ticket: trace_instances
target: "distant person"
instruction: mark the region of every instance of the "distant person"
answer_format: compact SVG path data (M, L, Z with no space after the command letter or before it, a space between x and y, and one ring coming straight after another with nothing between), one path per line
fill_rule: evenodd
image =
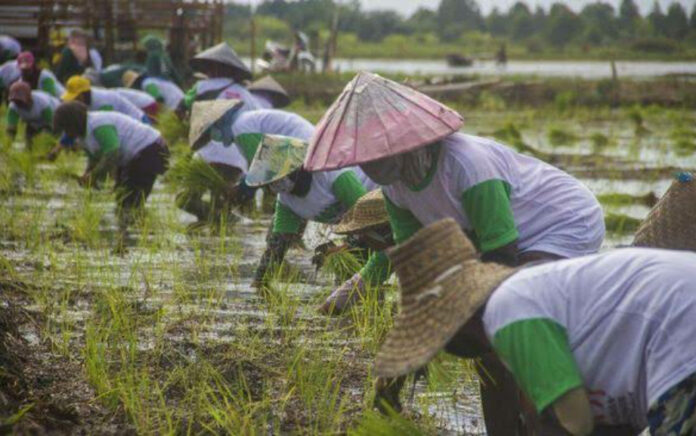
M56 75L61 82L65 83L70 77L81 74L88 68L92 68L97 71L102 70L102 58L98 51L90 46L89 37L83 30L76 29L71 32L66 45L61 52L61 57L56 70Z
M141 44L146 50L145 70L148 76L160 78L174 82L178 86L183 85L184 81L181 75L175 67L168 53L166 52L164 43L158 38L152 35L147 35L142 39Z
M21 51L21 44L14 38L8 35L0 35L0 64L4 63L8 61L16 58Z
M9 97L10 104L7 111L6 130L9 137L14 138L17 132L18 124L20 120L26 124L25 137L27 149L31 149L33 137L38 133L44 131L50 132L53 127L53 120L54 112L60 103L58 99L42 91L36 90L32 90L26 82L22 81L17 81L10 86Z
M89 159L87 168L79 180L82 186L93 186L110 174L114 175L117 208L116 213L120 232L122 236L135 218L135 214L141 209L150 194L157 177L165 172L168 166L169 152L167 145L159 132L153 128L118 112L91 111L81 102L74 101L61 104L56 110L54 117L54 131L63 134L85 151Z
M121 96L117 91L100 88L92 88L89 80L81 76L72 76L66 84L66 93L62 96L63 101L79 101L86 105L90 111L114 111L119 112L136 120L141 122L150 123L150 119L143 111L128 100Z
M259 109L258 102L242 83L251 78L251 72L230 46L226 43L221 43L198 54L189 62L192 69L207 76L207 78L198 80L186 94L183 103L185 109L189 111L195 101L199 101L219 99L234 99L244 101L243 111Z
M497 53L496 54L496 61L499 66L503 66L507 64L507 56L506 47L505 43L502 43Z
M17 62L21 72L22 80L28 84L33 90L41 90L49 94L54 97L59 98L64 94L65 89L52 72L46 68L39 68L36 63L34 55L28 51L24 51L19 54L17 58Z
M170 110L175 111L181 104L184 98L184 92L174 82L164 79L156 77L151 77L146 74L137 72L132 70L128 70L123 73L122 78L123 87L144 91L154 98L160 104L165 106Z

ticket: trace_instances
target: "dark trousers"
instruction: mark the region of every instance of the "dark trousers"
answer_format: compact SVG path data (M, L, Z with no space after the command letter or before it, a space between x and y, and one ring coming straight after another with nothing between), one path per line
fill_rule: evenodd
M132 210L143 206L151 192L157 177L167 171L170 152L165 142L161 139L141 150L129 163L117 169L115 184L117 209L119 220L128 220L127 216Z

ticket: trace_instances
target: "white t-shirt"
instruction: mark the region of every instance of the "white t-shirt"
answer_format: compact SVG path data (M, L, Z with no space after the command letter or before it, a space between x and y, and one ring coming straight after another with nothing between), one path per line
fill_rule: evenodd
M21 52L21 44L14 38L10 36L6 35L0 35L0 49L5 50L12 53L16 55Z
M95 111L103 110L104 107L109 107L114 111L124 114L140 122L144 119L144 112L132 103L121 96L117 91L100 88L91 88L91 99L90 110Z
M377 188L377 185L365 175L359 167L349 167L331 171L316 172L312 173L312 180L309 191L306 196L300 197L287 193L282 193L277 196L280 203L286 206L297 215L307 220L319 221L324 223L333 224L337 223L346 211L347 211L335 196L333 192L332 187L337 178L344 173L352 170L368 192Z
M542 251L565 257L574 257L597 252L604 238L605 228L601 206L589 189L570 175L535 158L518 153L506 146L485 138L455 133L442 141L436 172L428 185L420 191L413 191L400 182L382 188L384 193L398 207L409 210L424 226L448 217L454 218L464 230L472 231L472 226L463 209L462 198L465 191L487 180L502 180L511 186L510 201L519 237L517 243L521 251Z
M134 158L141 150L154 143L160 138L160 133L150 126L140 122L120 113L111 111L94 111L87 114L87 134L85 140L84 145L88 152L93 155L99 153L101 147L94 135L94 131L98 128L104 126L113 126L118 134L119 146L119 166L124 166Z
M98 50L92 48L90 49L89 50L89 54L92 65L92 68L97 71L101 71L102 69L103 63L102 58Z
M508 325L512 329L525 320L550 319L565 329L570 349L590 398L596 421L607 424L629 424L638 429L645 428L647 411L663 393L687 376L696 372L696 253L638 248L627 248L599 254L545 264L520 270L501 284L488 301L483 318L486 334L492 342L496 333Z
M157 87L164 100L164 105L171 110L176 110L184 97L184 93L175 83L161 78L153 77L148 77L143 79L141 87L144 91L149 85L153 85Z
M65 89L61 83L54 74L53 72L47 69L43 68L39 75L39 81L40 87L44 80L48 79L54 81L56 92L56 97L60 98L65 92Z
M243 101L244 105L240 108L240 112L242 112L259 109L257 101L249 91L243 86L228 78L215 78L211 79L206 79L197 82L196 87L197 96L212 91L219 91L215 99L235 99Z
M273 109L273 103L269 96L266 95L266 94L250 91L253 97L257 102L257 105L259 109Z
M133 89L120 87L113 89L121 96L132 103L137 107L142 110L157 103L154 97L145 92Z
M37 90L31 91L32 97L32 107L27 110L20 107L13 102L11 102L9 108L15 111L24 122L36 128L45 127L53 128L51 124L47 126L42 116L42 112L47 108L51 108L52 113L60 105L60 101L56 98L43 91Z
M19 68L16 60L10 60L0 65L0 88L4 88L9 89L10 85L21 78L21 71Z
M216 163L228 165L240 169L245 173L248 171L248 165L246 160L237 147L233 145L225 147L222 142L215 141L211 141L196 152L194 156L198 157L210 164Z
M232 127L232 132L235 137L242 134L251 133L273 134L291 137L309 141L314 132L314 125L302 117L294 113L275 109L261 109L257 110L241 113Z

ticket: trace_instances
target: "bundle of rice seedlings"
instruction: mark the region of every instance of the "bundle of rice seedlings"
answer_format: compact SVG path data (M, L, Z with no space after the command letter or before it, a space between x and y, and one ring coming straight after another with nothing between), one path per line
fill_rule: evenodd
M157 128L161 133L164 139L171 145L178 141L187 141L188 131L189 127L187 122L180 120L174 112L170 111L165 111L158 116Z
M637 204L641 204L650 207L654 206L658 200L658 197L652 192L642 195L635 195L620 193L614 193L602 194L597 197L601 204L605 204L619 206Z
M57 144L58 140L55 136L48 132L40 132L32 138L32 154L37 155L45 155Z
M225 180L216 170L203 160L192 156L186 156L181 158L170 168L166 174L166 178L175 191L187 190L204 191L208 190L217 191L224 191L228 186Z
M324 266L325 270L333 274L338 278L345 279L350 277L361 269L364 261L361 255L361 250L354 248L337 251L327 254L324 260Z
M560 128L554 127L549 130L548 135L549 142L554 146L570 145L578 140L577 136L571 132Z

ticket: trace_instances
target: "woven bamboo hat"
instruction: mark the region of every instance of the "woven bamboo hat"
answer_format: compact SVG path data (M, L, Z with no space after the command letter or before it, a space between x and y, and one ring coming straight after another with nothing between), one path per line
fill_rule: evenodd
M460 114L418 91L372 73L360 72L347 86L318 123L310 144L310 148L304 167L310 171L328 170L361 164L414 150L440 140L458 131L464 122Z
M389 217L386 209L384 197L381 189L376 189L362 196L354 205L343 217L333 230L336 234L346 234L364 230L390 222Z
M636 233L633 245L637 246L678 250L685 250L696 251L696 181L691 173L680 173L665 194L653 208Z
M218 100L202 101L193 103L190 122L189 139L189 143L194 151L205 145L203 140L206 133L210 132L216 138L211 138L227 144L231 143L232 139L231 127L237 114L243 103L241 100L229 99L222 99Z
M264 134L255 156L250 165L245 179L245 183L252 187L258 187L267 185L281 179L296 170L301 168L308 146L307 142L300 139L287 136Z
M401 292L400 311L376 357L375 374L381 377L396 377L414 371L428 363L487 300L497 286L514 273L516 269L492 263L479 262L475 248L453 219L445 219L422 229L407 241L388 252L400 283Z
M274 79L270 76L266 76L255 81L248 86L248 90L253 93L259 92L268 94L272 100L274 108L281 108L290 105L290 97L286 90Z
M189 62L191 68L196 71L210 75L211 70L222 68L224 73L238 82L251 79L252 74L250 70L239 57L235 51L225 41L207 49L194 56Z

